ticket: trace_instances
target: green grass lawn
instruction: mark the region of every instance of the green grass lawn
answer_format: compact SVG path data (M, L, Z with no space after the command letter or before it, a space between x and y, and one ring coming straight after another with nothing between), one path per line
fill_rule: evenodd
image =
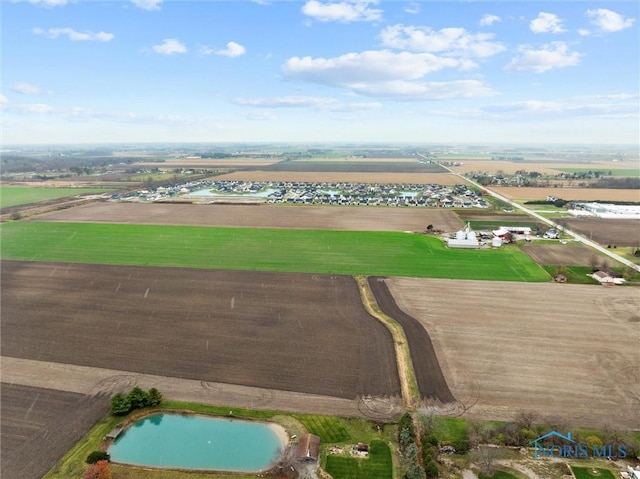
M527 216L523 216L523 220L510 220L488 221L470 221L472 229L476 231L481 230L485 231L488 230L493 230L497 229L501 226L512 226L529 227L535 232L537 227L541 225L532 220Z
M485 250L448 249L440 239L420 234L389 232L355 232L345 231L221 228L174 226L74 223L13 222L0 225L1 259L75 262L151 266L341 274L523 281L549 281L549 275L526 255L516 248Z
M610 470L601 468L583 467L571 466L571 470L572 469L576 478L577 479L592 479L596 478L601 479L616 479L616 477Z
M339 455L328 455L324 469L335 479L393 479L393 466L391 452L389 446L383 440L372 440L370 444L370 453L368 458L357 458Z
M307 430L309 432L320 437L322 443L340 443L349 440L350 436L344 419L332 416L300 415L293 414L292 416L302 423Z
M598 281L586 275L590 274L594 271L591 267L575 266L565 266L565 275L567 278L567 283L576 284L599 284ZM559 266L542 266L548 272L550 276L555 276Z
M92 188L65 188L43 187L4 186L0 186L0 208L4 208L31 203L53 199L73 196L86 193L102 193L108 190Z

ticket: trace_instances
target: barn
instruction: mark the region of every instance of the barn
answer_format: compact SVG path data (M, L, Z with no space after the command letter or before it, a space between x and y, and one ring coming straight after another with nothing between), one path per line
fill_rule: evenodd
M298 440L296 456L297 461L302 462L314 462L318 460L320 447L320 437L310 434L303 434Z

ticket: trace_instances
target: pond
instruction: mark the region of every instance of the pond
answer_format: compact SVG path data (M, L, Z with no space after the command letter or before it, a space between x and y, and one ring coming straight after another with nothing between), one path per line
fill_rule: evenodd
M144 466L184 469L215 470L241 472L256 472L268 469L279 460L286 446L287 438L285 430L276 424L192 415L174 414L156 414L137 421L124 431L110 447L108 451L113 462Z

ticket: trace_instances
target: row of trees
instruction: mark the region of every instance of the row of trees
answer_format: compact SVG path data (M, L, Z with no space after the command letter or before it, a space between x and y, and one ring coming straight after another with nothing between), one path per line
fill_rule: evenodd
M119 393L115 394L111 400L111 413L116 416L123 416L134 410L150 406L158 406L162 400L162 395L156 388L152 388L147 392L136 386L126 395Z

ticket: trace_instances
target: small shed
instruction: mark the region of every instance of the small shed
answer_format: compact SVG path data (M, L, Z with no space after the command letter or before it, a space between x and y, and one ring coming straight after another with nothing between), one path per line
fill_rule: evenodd
M296 457L299 462L313 462L318 460L320 447L320 437L310 434L303 434L298 440Z

